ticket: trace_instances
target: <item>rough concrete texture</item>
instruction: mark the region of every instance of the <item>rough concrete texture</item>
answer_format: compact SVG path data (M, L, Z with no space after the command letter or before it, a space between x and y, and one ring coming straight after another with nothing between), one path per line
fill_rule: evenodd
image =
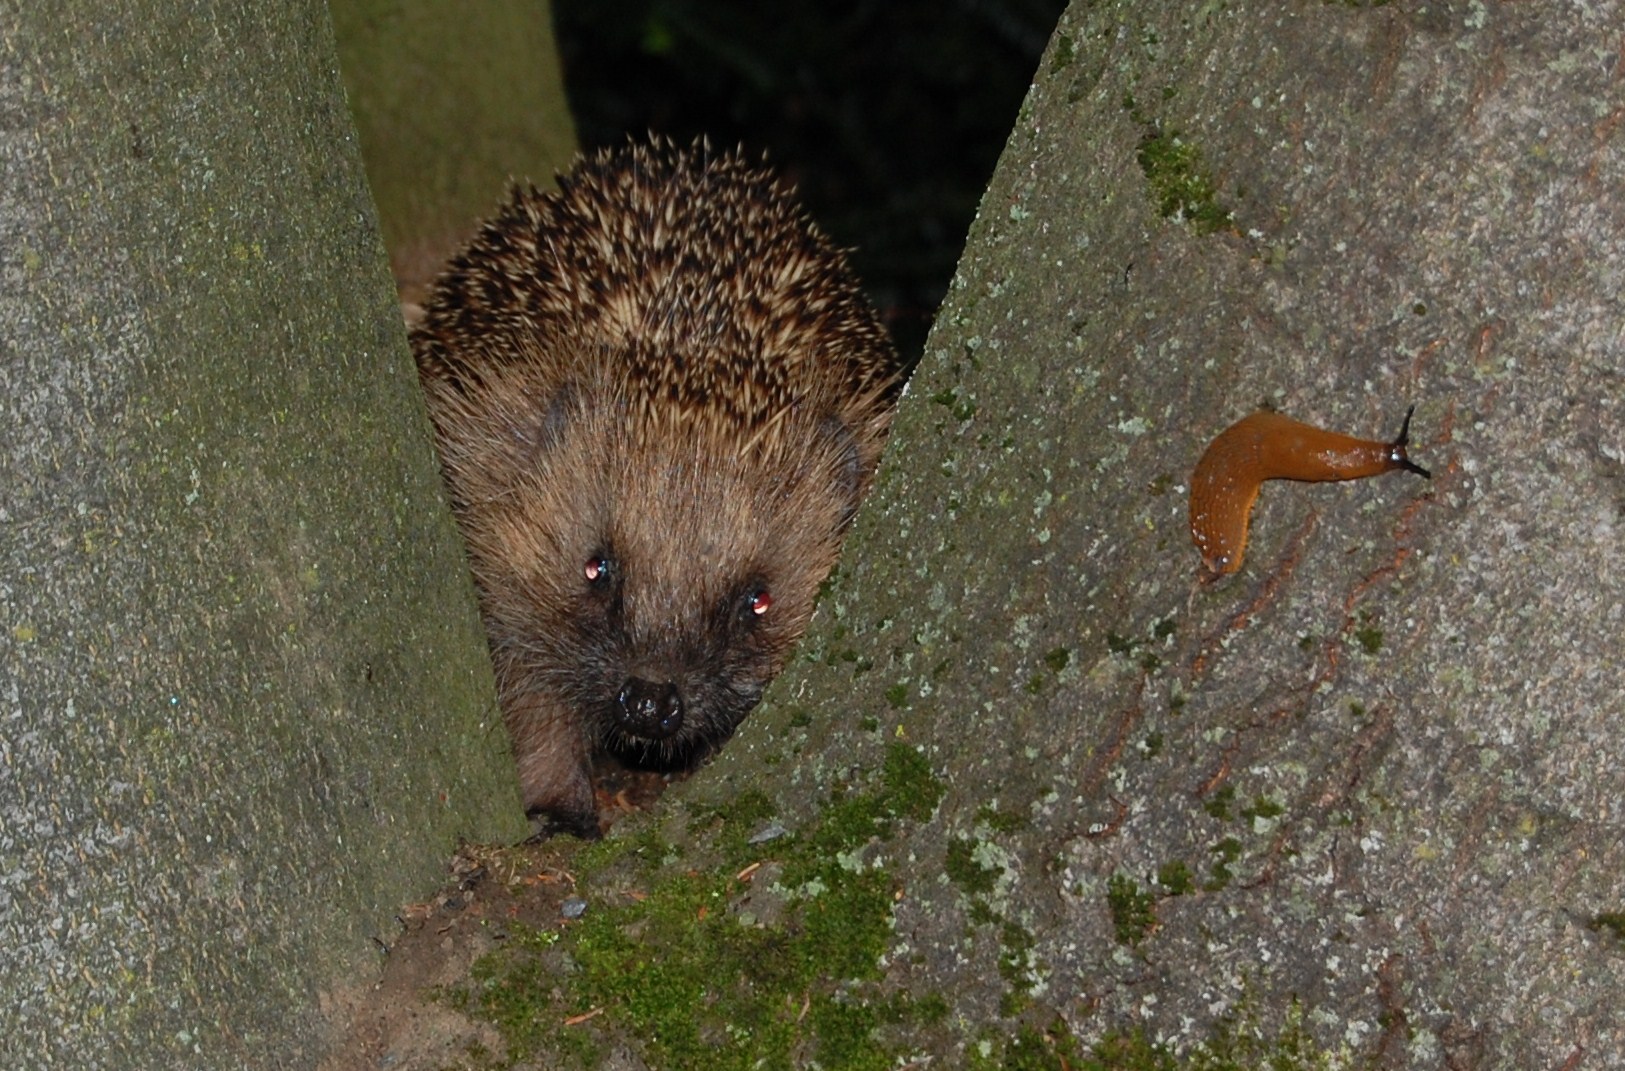
M440 496L428 431L340 88L325 5L185 3L101 6L0 2L0 521L0 1065L31 1068L310 1067L323 1047L322 990L367 973L400 905L434 885L458 837L501 839L524 830L459 542Z
M1392 5L1135 3L1076 3L1061 22L989 191L896 428L890 457L801 660L716 765L681 791L693 807L763 787L791 827L810 825L837 785L869 783L888 742L917 744L949 789L934 818L853 860L891 871L899 889L884 985L947 997L955 1066L1026 1024L1089 1043L1135 1031L1185 1054L1238 1032L1331 1066L1507 1068L1619 1066L1625 1047L1625 673L1621 668L1625 369L1625 173L1621 3ZM1435 471L1431 484L1403 474L1341 484L1266 483L1241 573L1201 587L1185 514L1188 475L1210 437L1265 402L1301 420L1384 440L1415 401L1412 455Z

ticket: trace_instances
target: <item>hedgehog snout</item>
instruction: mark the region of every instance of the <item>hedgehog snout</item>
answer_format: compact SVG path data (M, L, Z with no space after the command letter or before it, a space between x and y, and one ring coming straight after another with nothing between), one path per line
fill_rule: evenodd
M632 675L623 682L616 695L612 711L616 724L629 735L653 741L665 740L673 736L682 728L684 717L684 705L682 697L675 683L651 681Z

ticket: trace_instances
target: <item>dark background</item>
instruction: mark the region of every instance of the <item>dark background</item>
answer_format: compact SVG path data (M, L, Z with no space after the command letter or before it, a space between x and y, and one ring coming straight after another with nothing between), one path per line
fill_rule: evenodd
M766 150L772 163L797 185L814 218L843 246L852 247L855 266L910 364L918 358L930 320L948 285L977 205L1065 0L940 0L936 3L676 0L563 1L552 5L570 100L583 150L609 145L651 131L684 142L703 134L719 147L742 144L753 154Z

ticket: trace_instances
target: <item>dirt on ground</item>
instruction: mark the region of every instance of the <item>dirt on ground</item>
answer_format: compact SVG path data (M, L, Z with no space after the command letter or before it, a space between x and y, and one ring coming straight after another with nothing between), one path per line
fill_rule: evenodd
M404 906L398 916L399 932L384 950L379 974L327 999L327 1012L339 1035L319 1071L427 1071L504 1066L504 1039L494 1026L459 1011L453 994L470 986L473 964L508 940L516 928L549 929L568 923L566 904L575 895L575 877L560 866L563 854L557 842L543 836L514 847L463 845L451 861L447 886L427 902ZM655 802L671 779L660 775L613 766L596 772L603 826Z

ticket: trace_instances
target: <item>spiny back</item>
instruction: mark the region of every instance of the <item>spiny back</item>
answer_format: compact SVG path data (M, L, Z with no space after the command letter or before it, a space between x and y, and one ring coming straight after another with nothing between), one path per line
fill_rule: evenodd
M826 411L855 431L889 409L900 387L900 362L840 252L804 214L785 185L737 152L715 154L703 141L683 150L660 141L602 151L585 159L548 194L520 187L441 277L413 339L425 374L455 381L478 380L481 364L537 355L554 364L559 383L579 380L585 365L609 363L626 402L645 411L655 424L676 420L747 441L771 434L780 416L792 405Z

